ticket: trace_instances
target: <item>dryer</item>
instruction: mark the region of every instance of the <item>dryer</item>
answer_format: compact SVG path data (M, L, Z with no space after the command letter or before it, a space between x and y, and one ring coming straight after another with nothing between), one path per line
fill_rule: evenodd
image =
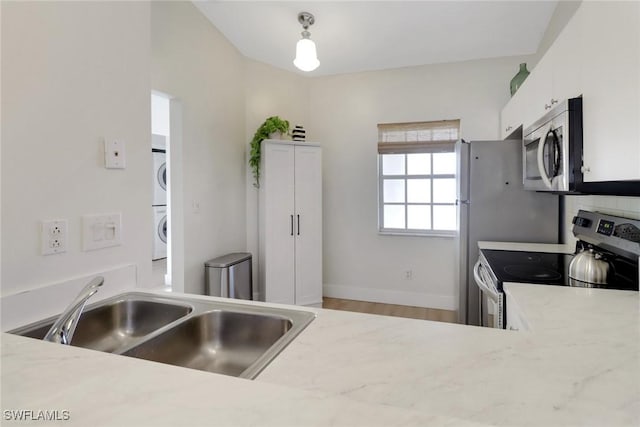
M152 205L156 206L161 205L167 205L167 181L166 158L166 152L159 149L153 149L152 153L153 159L153 169L152 173L153 187L153 198Z
M152 260L162 259L167 257L168 224L167 211L167 206L154 206L153 209L154 224L153 237L153 253Z

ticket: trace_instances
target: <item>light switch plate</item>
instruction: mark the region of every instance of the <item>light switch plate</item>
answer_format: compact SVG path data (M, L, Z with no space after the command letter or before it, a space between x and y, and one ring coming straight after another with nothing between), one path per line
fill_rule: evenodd
M115 213L113 214L87 215L83 216L83 250L86 251L94 250L121 245L121 213Z
M105 139L104 145L105 151L105 167L108 169L124 169L126 165L125 145L124 141L115 139Z

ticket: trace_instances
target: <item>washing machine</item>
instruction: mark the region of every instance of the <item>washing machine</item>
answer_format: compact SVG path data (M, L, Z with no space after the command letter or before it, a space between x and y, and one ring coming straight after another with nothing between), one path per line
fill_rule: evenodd
M154 224L153 237L153 255L152 260L159 260L167 257L168 222L167 213L167 206L154 206L153 209Z
M153 169L152 173L153 185L153 199L152 204L155 206L167 204L167 181L166 158L166 152L158 149L153 149L152 153L153 159Z

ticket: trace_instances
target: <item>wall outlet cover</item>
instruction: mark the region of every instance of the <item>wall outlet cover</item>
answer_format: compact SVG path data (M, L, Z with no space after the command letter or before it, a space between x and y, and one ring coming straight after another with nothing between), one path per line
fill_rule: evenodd
M63 253L67 251L67 220L49 220L47 221L42 221L41 226L41 255L49 255Z

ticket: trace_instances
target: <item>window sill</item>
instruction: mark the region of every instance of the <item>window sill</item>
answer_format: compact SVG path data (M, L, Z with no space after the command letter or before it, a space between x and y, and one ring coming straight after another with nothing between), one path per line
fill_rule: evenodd
M452 239L456 237L458 231L448 232L445 231L441 232L436 231L427 233L409 232L379 230L378 233L379 235L388 236L394 236L417 237L426 237L445 238Z

